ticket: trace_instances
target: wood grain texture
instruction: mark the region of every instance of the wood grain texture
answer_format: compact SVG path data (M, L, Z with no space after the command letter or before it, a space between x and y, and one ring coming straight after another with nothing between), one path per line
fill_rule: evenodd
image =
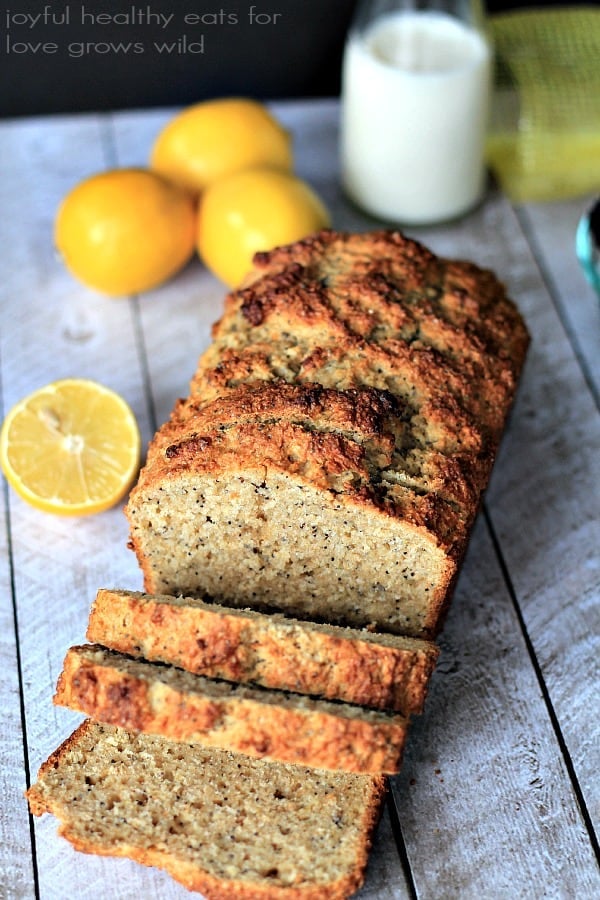
M407 883L387 814L379 827L366 883L359 896L365 900L475 898L551 897L588 900L600 895L598 868L578 800L582 800L591 821L600 821L598 786L598 612L600 595L598 561L598 417L588 385L598 359L592 328L595 314L583 306L567 308L573 293L584 298L585 287L564 247L577 204L519 209L519 215L493 190L479 209L453 225L411 231L438 253L467 258L496 269L525 314L534 338L520 393L501 448L486 501L492 534L480 517L442 642L443 652L424 715L412 728L404 770L394 784L394 798L413 879ZM226 290L196 261L164 288L131 300L107 300L75 284L52 253L51 228L55 208L66 190L83 176L109 166L145 163L152 138L172 111L0 122L3 270L0 313L0 365L5 409L37 386L68 374L96 378L124 395L136 411L144 443L187 387ZM23 751L6 539L1 535L0 661L7 673L2 682L3 719L0 815L0 882L13 898L33 896L31 854L25 804L19 806L26 752L32 772L78 721L76 714L52 707L51 698L66 646L83 641L89 606L99 586L139 589L142 581L132 554L124 548L128 529L119 507L92 519L60 520L31 510L11 493L9 507L28 745ZM40 899L63 900L66 886L76 885L81 900L190 897L166 875L125 861L82 856L56 835L56 822L47 816L35 822ZM336 227L362 231L379 225L347 204L337 181L337 105L335 101L276 103L273 108L293 135L298 174L309 179L329 204ZM497 548L510 581L503 578Z
M544 203L532 204L517 208L516 212L562 321L585 369L586 374L595 391L596 398L600 398L600 299L585 278L575 254L575 234L580 217L591 208L593 201L591 197Z
M25 742L22 725L17 639L15 627L6 509L7 493L3 486L1 494L2 515L0 523L0 672L0 708L2 712L2 733L0 779L0 895L16 900L32 896L34 891L32 848L27 810L23 800L23 794L27 787ZM6 893L2 894L1 884L6 885Z
M355 896L355 900L410 900L411 895L404 872L400 864L397 844L393 833L388 808L386 804L380 822L374 837L373 847L369 860L364 885Z
M597 830L600 826L600 716L586 717L586 709L598 710L600 675L600 445L600 417L568 337L536 267L530 250L521 237L517 220L505 201L498 199L498 220L494 225L495 247L503 260L509 260L504 277L513 296L517 298L532 330L532 344L521 389L497 461L486 501L529 638L570 757L574 761L585 803ZM485 264L494 264L491 251L481 254ZM478 235L485 241L483 228Z
M1 361L5 408L42 384L70 375L93 378L120 392L132 405L146 439L150 431L144 415L145 402L142 391L129 301L111 301L79 286L66 272L52 250L52 219L60 199L75 181L104 165L101 119L86 118L80 123L68 118L51 127L43 121L7 125L2 137L8 163L0 237L5 246L9 244L8 222L15 222L23 239L15 242L15 256L4 291L2 314L9 326L2 329ZM31 509L11 492L10 503L15 588L19 620L23 625L20 636L30 748L36 761L51 748L54 738L48 728L47 689L59 672L62 652L75 634L80 634L98 578L120 580L137 574L127 555L115 552L127 538L121 509L113 509L105 515L81 519L62 519ZM32 171L44 173L39 190L24 190Z
M144 442L150 434L130 301L113 301L97 295L74 282L55 257L52 247L52 220L60 198L77 180L106 165L102 118L86 116L81 120L15 122L2 124L3 204L0 232L3 246L12 248L2 293L1 366L5 409L33 389L55 379L72 375L97 379L121 393L131 403L140 424ZM39 513L11 493L9 501L13 557L28 743L27 752L33 778L40 764L74 725L73 715L52 706L51 697L67 646L83 638L89 605L100 582L140 587L137 568L124 547L128 530L120 507L87 519L61 519ZM65 885L77 885L88 873L81 856L65 850L64 841L55 842L56 822L36 822L36 844L41 897L65 897ZM105 896L105 886L115 882L108 860L99 860L96 867L95 896ZM130 896L141 897L148 882L132 864ZM13 865L31 866L31 850L13 857ZM26 801L15 799L15 815L27 817ZM0 876L0 883L13 880L9 869ZM36 190L28 188L33 173L37 173ZM50 850L45 839L49 833L53 835ZM169 896L168 889L155 895Z

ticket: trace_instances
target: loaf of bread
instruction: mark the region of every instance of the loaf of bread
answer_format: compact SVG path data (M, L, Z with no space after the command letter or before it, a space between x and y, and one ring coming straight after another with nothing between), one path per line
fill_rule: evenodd
M303 619L429 638L439 631L515 390L528 342L526 326L495 275L469 263L444 260L394 230L369 234L324 233L256 257L255 269L243 288L229 295L212 344L201 359L187 399L178 402L169 421L158 431L126 508L130 524L130 545L138 556L147 592L206 596L230 606L282 612Z
M87 631L87 640L128 655L173 665L196 674L320 697L380 709L392 709L406 716L422 712L429 680L439 653L437 646L429 641L320 624L288 618L280 614L269 615L207 603L197 598L150 595L139 592L100 589L92 606Z
M254 757L363 774L399 772L408 724L407 719L397 714L311 698L305 696L209 679L176 668L134 659L96 645L70 647L66 656L54 699L57 704L66 706L102 722L137 731L161 735L171 739L241 752Z
M60 832L79 850L95 854L130 857L144 864L164 868L188 889L199 891L209 900L342 900L361 887L372 837L385 792L385 778L329 772L263 761L232 753L174 742L87 721L41 766L38 779L27 794L32 814L52 813L60 820Z

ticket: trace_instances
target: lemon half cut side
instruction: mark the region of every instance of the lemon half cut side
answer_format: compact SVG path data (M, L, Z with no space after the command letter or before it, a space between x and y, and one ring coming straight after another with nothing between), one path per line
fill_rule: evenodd
M0 434L0 464L7 480L21 498L39 510L65 516L83 516L106 510L122 499L131 486L139 468L141 439L136 419L127 402L116 393L95 381L71 378L54 382L31 393L12 408L4 420Z

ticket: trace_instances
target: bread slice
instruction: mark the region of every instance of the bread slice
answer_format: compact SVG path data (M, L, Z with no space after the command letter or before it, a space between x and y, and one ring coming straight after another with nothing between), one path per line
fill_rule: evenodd
M78 850L103 855L129 857L145 865L161 867L188 889L202 892L208 900L342 900L361 887L372 837L385 792L385 778L337 773L263 761L228 752L173 742L159 737L137 734L87 720L42 765L36 783L26 792L32 814L51 813L60 820L60 831Z
M366 774L399 772L408 724L407 719L395 714L365 709L347 704L316 700L304 696L208 679L173 667L137 660L96 645L72 647L67 653L54 700L58 704L72 708L100 721L134 730L244 753L255 757Z
M359 235L325 232L256 257L255 270L243 288L230 294L210 347L202 356L187 399L178 403L150 446L146 464L127 503L131 548L137 553L147 592L207 596L231 606L283 612L298 618L423 637L434 637L441 626L522 368L528 342L524 321L494 275L469 263L438 258L420 244L392 231Z
M221 606L193 598L153 595L130 591L100 589L92 606L87 631L88 640L128 655L174 665L196 674L336 700L369 707L395 710L407 716L422 712L429 680L439 653L437 646L427 641L315 623Z

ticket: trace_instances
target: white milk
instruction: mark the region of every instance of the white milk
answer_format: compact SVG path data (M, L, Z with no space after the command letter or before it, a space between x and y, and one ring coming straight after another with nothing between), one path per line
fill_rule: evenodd
M351 33L345 51L343 71L341 144L342 177L347 194L363 209L378 217L398 223L423 224L450 219L468 210L480 200L484 185L483 155L490 82L490 50L484 38L475 30L440 12L400 12L380 17L362 34Z

